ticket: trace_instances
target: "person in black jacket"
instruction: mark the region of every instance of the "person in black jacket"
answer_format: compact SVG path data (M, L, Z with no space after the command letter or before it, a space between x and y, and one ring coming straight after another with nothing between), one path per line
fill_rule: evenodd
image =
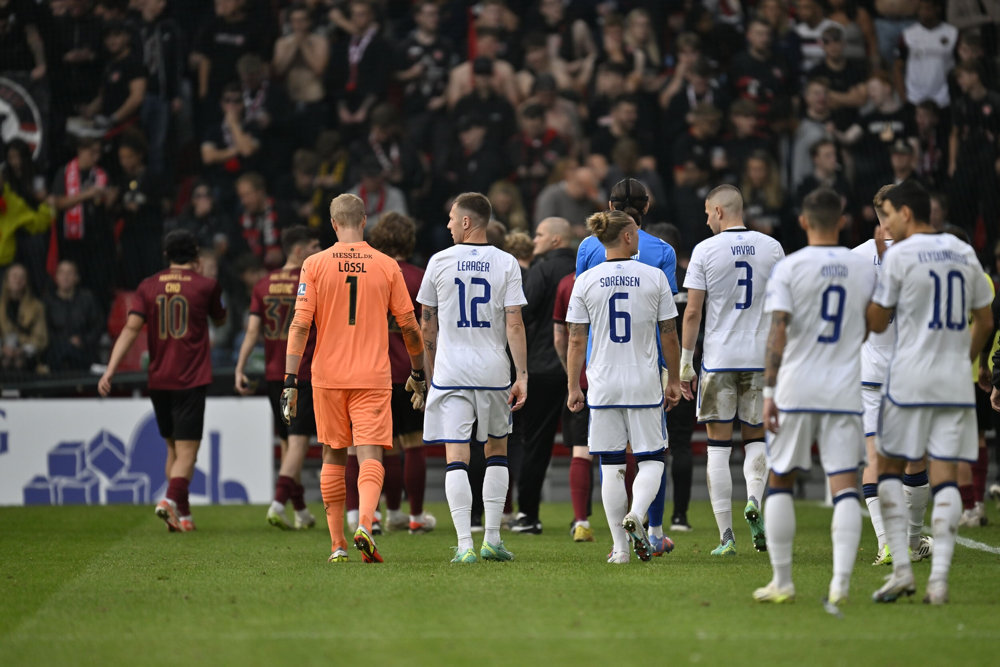
M55 275L55 290L45 297L44 303L49 334L49 345L46 352L48 365L52 371L84 370L97 361L99 339L103 330L102 315L93 294L88 290L79 287L80 278L76 263L70 260L63 260L58 264Z
M517 482L519 512L512 528L513 532L540 534L542 530L539 514L541 491L551 456L555 434L566 398L567 378L554 349L552 317L557 288L560 280L575 271L575 253L569 246L572 236L570 222L562 218L550 217L539 222L534 237L534 261L527 273L523 288L528 304L522 310L526 331L528 353L529 389L533 398L521 411L514 413L514 430L523 435L523 457Z

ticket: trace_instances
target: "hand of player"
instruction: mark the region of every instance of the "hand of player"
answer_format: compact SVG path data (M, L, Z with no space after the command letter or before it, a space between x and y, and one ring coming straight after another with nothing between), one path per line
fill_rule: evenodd
M235 384L234 386L237 393L244 396L250 395L254 393L250 386L249 378L243 372L237 372L235 376Z
M763 416L765 425L767 429L773 433L778 433L779 427L778 410L773 399L774 398L764 398Z
M424 372L420 371L411 370L411 374L407 379L405 386L406 391L412 392L411 403L414 410L423 410L426 403L427 385Z
M668 384L664 391L664 408L668 411L675 407L679 402L682 395L681 387L679 382L675 381Z
M516 411L522 408L527 398L527 378L523 378L516 381L511 387L508 402L511 406L512 411Z
M110 394L111 388L111 376L109 373L105 373L99 380L98 388L99 392L102 397L106 397Z
M290 418L297 416L297 404L298 392L295 376L290 374L286 376L284 387L280 399L280 407L283 420L286 424L290 424Z
M980 364L977 382L979 388L986 392L992 392L992 377L989 368L984 364Z
M694 400L697 389L697 385L698 379L696 374L689 382L680 381L680 391L682 396L687 400Z
M586 406L585 397L581 389L577 388L569 391L567 399L567 407L574 413L579 412Z
M1000 413L1000 390L994 387L992 390L990 398L992 408L996 411Z

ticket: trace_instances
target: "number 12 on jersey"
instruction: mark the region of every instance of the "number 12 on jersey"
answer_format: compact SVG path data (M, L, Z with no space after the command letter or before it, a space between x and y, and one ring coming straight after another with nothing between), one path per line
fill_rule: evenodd
M483 320L479 319L479 305L488 304L491 297L491 285L486 279L478 277L471 278L469 282L472 287L479 286L483 288L482 296L472 297L467 310L466 302L467 290L465 282L457 276L454 280L458 290L459 318L456 325L460 328L492 328L489 319ZM468 317L467 313L471 313L471 321Z

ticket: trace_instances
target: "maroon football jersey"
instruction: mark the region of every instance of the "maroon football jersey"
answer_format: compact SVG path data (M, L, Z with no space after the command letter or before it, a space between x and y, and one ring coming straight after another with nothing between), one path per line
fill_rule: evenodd
M148 348L150 354L149 375L149 388L160 390L183 390L210 384L212 379L208 318L221 321L227 314L221 300L221 286L214 280L203 276L192 270L171 267L143 280L138 287L129 312L138 314L146 320Z
M411 362L399 327L393 315L389 312L389 350L392 380L393 384L401 384L405 383L410 374ZM411 301L414 306L414 314L419 324L420 308L416 298L424 274L424 270L405 261L397 260L403 276Z
M575 274L569 274L562 278L557 287L556 298L554 303L553 322L559 324L566 324L566 317L569 303L575 279ZM586 391L588 387L586 375L586 364L585 362L581 372L580 380L581 390Z
M300 273L300 268L293 269L279 269L271 272L255 285L251 299L250 314L262 317L262 332L264 337L265 357L265 380L270 381L282 381L284 377L288 331L293 318ZM313 324L298 370L298 380L304 382L311 382L311 362L316 342L316 328Z

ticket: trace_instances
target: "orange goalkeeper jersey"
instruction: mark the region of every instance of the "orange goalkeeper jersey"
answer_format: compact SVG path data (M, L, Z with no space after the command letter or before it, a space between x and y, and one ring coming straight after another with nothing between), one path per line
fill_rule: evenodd
M313 387L347 389L391 388L391 373L389 353L388 312L399 318L414 309L398 262L364 242L352 243L338 242L332 247L306 259L301 270L294 316L295 323L307 327L314 321L317 328L316 346L312 363L312 383Z

